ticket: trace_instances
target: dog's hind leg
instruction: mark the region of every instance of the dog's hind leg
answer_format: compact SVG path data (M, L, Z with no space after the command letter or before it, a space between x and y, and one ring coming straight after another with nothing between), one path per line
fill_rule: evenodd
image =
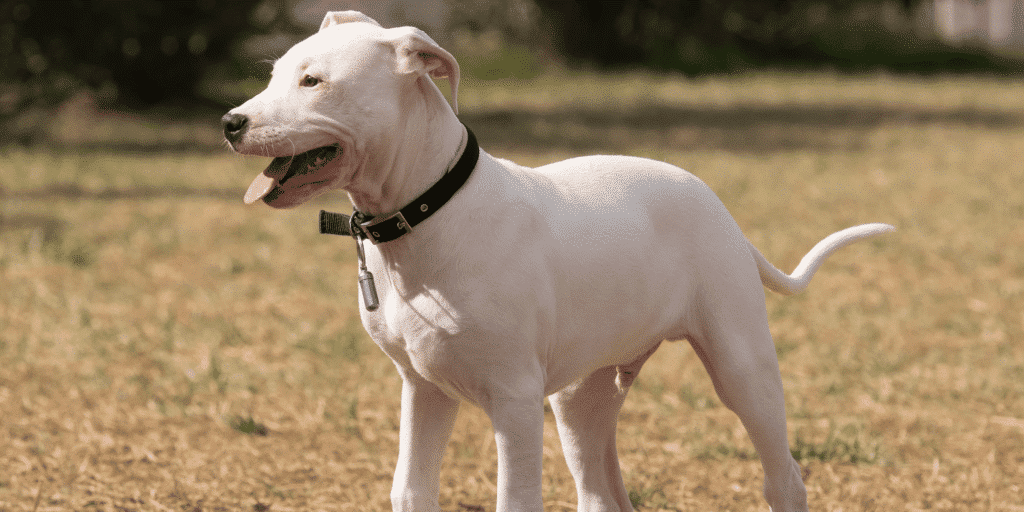
M732 294L729 298L734 302L724 307L720 305L705 312L703 334L690 337L690 341L710 375L717 393L724 404L738 415L758 453L765 472L764 497L774 512L798 512L807 510L806 492L801 476L801 472L789 449L782 381L775 349L767 323L762 292L757 288L757 294Z
M576 483L578 498L577 508L581 512L628 512L633 510L621 476L616 447L616 433L617 417L629 386L638 374L642 365L656 349L657 345L632 363L622 366L610 366L599 369L581 381L564 389L549 398L554 413L565 458Z

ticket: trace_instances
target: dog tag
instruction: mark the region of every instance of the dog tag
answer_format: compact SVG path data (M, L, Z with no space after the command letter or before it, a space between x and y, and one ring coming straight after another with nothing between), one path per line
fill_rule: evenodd
M369 311L373 311L377 309L379 305L379 301L375 287L372 273L364 269L360 270L358 282L364 302L364 307Z
M367 269L362 242L365 238L365 234L359 226L357 218L359 216L358 211L352 216L321 210L319 220L320 234L330 234L352 236L356 244L356 251L359 275L358 280L360 290L366 310L373 312L379 307L379 301L372 273Z

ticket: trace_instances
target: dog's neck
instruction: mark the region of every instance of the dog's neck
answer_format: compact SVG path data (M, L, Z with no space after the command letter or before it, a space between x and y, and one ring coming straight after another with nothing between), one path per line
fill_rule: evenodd
M466 137L465 129L432 81L422 94L412 95L417 99L399 107L405 113L403 125L395 126L377 140L367 141L362 160L353 176L353 182L347 189L352 204L357 211L376 216L395 212L427 190L448 170L461 154Z

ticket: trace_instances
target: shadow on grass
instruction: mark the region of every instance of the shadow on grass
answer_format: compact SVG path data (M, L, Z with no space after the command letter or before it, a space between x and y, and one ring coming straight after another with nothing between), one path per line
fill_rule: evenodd
M120 108L100 109L84 95L82 100L71 100L63 106L52 108L37 107L28 109L8 117L0 117L0 151L6 148L18 147L55 153L81 154L114 153L129 155L181 154L204 155L230 151L221 134L220 119L226 110L209 104L172 104L156 106L145 110L135 110Z
M0 199L13 197L36 200L45 199L62 199L103 200L107 201L170 198L200 198L235 201L240 202L244 191L244 185L240 184L238 188L196 188L176 186L164 187L136 187L121 189L88 190L75 184L56 184L41 188L16 192L6 192L0 187Z
M201 155L208 156L230 153L230 149L223 140L210 139L154 141L120 140L105 140L67 141L45 134L20 135L12 144L28 148L39 149L45 149L50 152L82 155L116 153L122 155L138 156L157 155Z
M581 153L631 153L639 146L656 146L686 150L721 150L746 153L767 153L796 150L859 150L863 144L863 137L857 134L883 124L930 125L962 125L1001 129L1024 126L1024 113L964 108L944 110L868 105L763 105L746 105L723 107L684 107L649 104L632 109L610 104L607 109L567 106L539 112L529 109L492 109L481 112L465 112L459 117L477 133L483 144L537 151L568 150ZM71 154L113 153L146 155L155 154L214 154L230 152L219 133L219 113L206 109L199 116L195 111L178 121L163 114L148 118L149 128L183 122L196 127L194 136L187 139L137 140L132 137L130 123L126 126L124 136L108 140L64 140L47 133L34 132L8 138L0 147L15 145Z
M565 150L582 154L635 154L638 148L660 147L688 151L724 150L730 152L764 154L800 150L825 151L856 151L862 148L873 127L891 123L911 125L961 125L1000 129L1024 126L1024 114L966 108L947 110L867 106L771 106L697 107L690 108L650 105L627 111L616 105L604 110L581 108L561 108L540 112L523 109L501 109L480 113L466 112L459 117L478 134L484 148L514 148L519 151L538 151ZM136 187L125 189L88 190L75 184L56 184L37 189L18 192L17 197L27 199L131 200L165 198L203 198L238 201L243 188L211 189L183 187ZM72 154L97 152L154 154L171 153L205 154L230 153L221 141L206 140L186 141L49 141L45 137L34 139L30 146ZM0 188L0 197L14 197L14 193Z
M54 237L63 230L64 222L56 217L28 214L16 214L14 215L0 215L0 232L24 229L40 230L47 239Z
M660 146L686 150L723 150L748 153L768 153L803 149L822 150L859 150L863 138L842 136L852 130L862 132L884 124L929 125L953 124L998 129L1024 126L1024 114L963 108L943 110L873 106L769 106L697 107L691 108L650 105L627 111L612 105L608 110L586 109L560 109L544 112L508 109L476 114L469 112L460 116L485 144L546 150L565 149L581 152L606 152L627 153L639 145Z
M76 267L86 267L94 260L88 248L80 244L69 243L65 236L67 229L67 222L59 218L52 216L29 214L23 214L5 215L0 212L0 235L10 232L22 231L28 233L27 237L21 238L5 239L4 243L16 247L20 245L24 252L30 254L44 254L59 261L67 262Z

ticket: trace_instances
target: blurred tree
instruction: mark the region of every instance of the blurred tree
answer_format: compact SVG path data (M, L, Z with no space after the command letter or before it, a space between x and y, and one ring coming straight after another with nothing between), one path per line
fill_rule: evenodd
M858 69L880 63L887 67L982 70L1005 70L984 51L954 50L934 42L922 42L906 27L889 27L879 14L889 7L906 11L924 0L450 0L456 6L455 13L475 12L462 17L461 26L478 32L506 18L504 32L532 44L534 53L548 41L568 60L590 62L602 67L630 65L704 73L767 65L812 64ZM296 0L0 0L0 122L29 107L54 105L82 88L90 88L100 103L142 106L165 101L196 100L201 77L215 66L218 78L226 79L253 74L250 59L241 50L244 41L260 41L256 34L308 33L308 26L299 29L291 13ZM548 25L550 37L539 37L538 25Z
M196 98L196 86L208 64L231 59L236 40L258 31L269 30L285 3L262 0L202 0L180 1L141 0L123 1L101 0L51 1L41 0L16 0L0 2L0 119L30 105L52 105L85 86L94 90L99 101L140 106L171 100L187 100Z
M761 65L827 65L845 68L887 67L891 69L932 70L962 67L971 70L999 68L1002 64L977 49L952 49L934 41L923 40L911 27L911 11L925 0L536 0L551 28L558 51L570 59L592 63L602 67L636 65L694 73L718 72Z

